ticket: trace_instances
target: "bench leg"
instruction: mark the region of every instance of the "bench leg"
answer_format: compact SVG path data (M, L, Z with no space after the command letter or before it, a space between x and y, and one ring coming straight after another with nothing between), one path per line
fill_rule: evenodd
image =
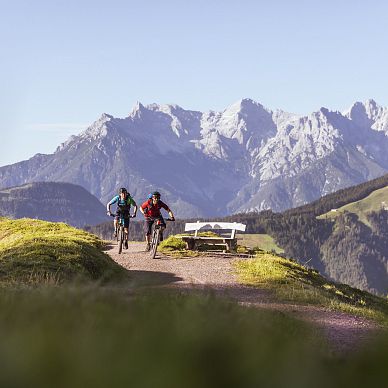
M191 250L195 250L195 240L187 240L186 243L186 249Z

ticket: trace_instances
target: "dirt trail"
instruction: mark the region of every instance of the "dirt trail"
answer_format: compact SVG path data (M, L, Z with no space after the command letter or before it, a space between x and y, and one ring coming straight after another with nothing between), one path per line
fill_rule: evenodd
M177 259L157 253L157 259L151 260L144 250L145 243L131 242L128 250L124 250L120 256L117 252L117 246L113 245L107 252L116 262L131 272L131 276L138 286L149 287L161 286L181 289L190 292L198 290L209 290L224 297L228 297L241 304L263 308L275 309L292 315L303 320L310 322L325 332L332 349L341 353L351 351L360 346L379 331L378 324L363 318L340 312L332 311L321 307L306 305L294 305L277 301L270 291L242 285L238 283L232 264L234 258L218 256L204 256L192 258Z

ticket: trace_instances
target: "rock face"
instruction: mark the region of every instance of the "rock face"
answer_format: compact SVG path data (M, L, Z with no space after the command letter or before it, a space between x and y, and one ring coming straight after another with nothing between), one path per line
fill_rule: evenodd
M355 103L346 113L332 112L324 108L307 116L302 117L278 110L272 111L249 99L243 99L221 112L203 112L185 110L177 105L137 104L126 119L117 118L104 114L84 132L59 146L53 155L38 154L28 160L0 168L0 188L36 181L55 181L70 182L84 187L105 203L122 186L126 186L137 201L141 202L150 191L157 189L162 192L163 198L180 217L211 216L271 208L278 211L304 204L336 190L375 178L388 171L388 109L380 106L373 100Z
M39 182L11 188L0 190L0 216L4 216L12 218L20 218L25 217L32 218L36 218L49 221L65 222L73 226L80 227L87 225L94 225L109 220L104 206L96 197L80 186L67 183L45 182Z

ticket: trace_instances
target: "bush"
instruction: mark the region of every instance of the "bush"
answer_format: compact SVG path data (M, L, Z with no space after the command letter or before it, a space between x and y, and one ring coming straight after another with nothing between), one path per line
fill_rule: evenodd
M159 247L161 251L180 251L185 249L186 245L184 241L180 238L175 236L169 236L169 237L160 243Z

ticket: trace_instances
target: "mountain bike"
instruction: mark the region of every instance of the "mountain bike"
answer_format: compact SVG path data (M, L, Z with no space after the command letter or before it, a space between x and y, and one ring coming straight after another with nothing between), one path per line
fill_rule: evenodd
M156 255L158 244L159 246L160 238L160 234L162 231L162 223L160 219L156 219L152 227L151 239L149 255L151 259L154 259ZM175 221L175 219L166 218L165 221Z
M120 214L119 217L117 224L116 222L116 227L115 231L116 239L118 243L118 253L121 254L122 252L123 247L125 240L128 244L128 235L126 238L125 234L124 221L124 216ZM134 216L130 214L129 218L134 218ZM117 216L114 214L109 214L113 217Z

